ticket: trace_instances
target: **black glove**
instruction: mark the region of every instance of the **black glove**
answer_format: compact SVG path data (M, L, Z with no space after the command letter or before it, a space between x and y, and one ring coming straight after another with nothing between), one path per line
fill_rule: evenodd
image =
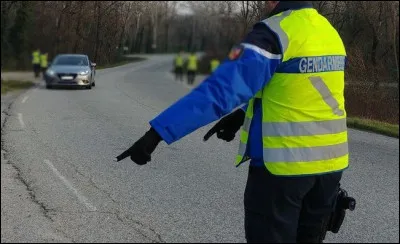
M245 116L245 112L241 109L239 109L234 112L221 119L217 124L208 131L204 137L204 141L207 141L213 134L217 133L217 137L226 141L229 142L233 140L237 131L238 131L243 124Z
M116 158L117 162L129 156L130 156L131 160L137 164L139 165L143 165L150 161L151 161L151 154L162 140L162 139L156 131L152 128L150 130L146 132L144 136L143 136L137 141L128 149L118 156Z

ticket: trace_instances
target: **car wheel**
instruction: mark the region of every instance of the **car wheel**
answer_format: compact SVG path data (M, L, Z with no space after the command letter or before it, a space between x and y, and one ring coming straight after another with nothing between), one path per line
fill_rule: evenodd
M46 85L46 89L51 89L53 87L51 85L47 84Z
M94 83L93 81L92 86L95 87L95 82Z
M92 85L89 85L85 87L88 89L92 89Z

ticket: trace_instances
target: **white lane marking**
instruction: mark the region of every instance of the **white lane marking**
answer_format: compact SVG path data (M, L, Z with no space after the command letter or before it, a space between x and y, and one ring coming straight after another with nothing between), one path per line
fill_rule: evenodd
M28 96L25 96L22 101L22 103L25 103L28 98Z
M25 128L25 125L23 120L22 113L18 113L18 119L20 124L22 128Z
M89 211L95 211L97 210L95 206L92 205L86 197L79 193L67 179L61 175L61 174L54 166L49 160L45 159L44 161L52 170L60 179L68 189L72 191L81 203L82 203L86 206Z

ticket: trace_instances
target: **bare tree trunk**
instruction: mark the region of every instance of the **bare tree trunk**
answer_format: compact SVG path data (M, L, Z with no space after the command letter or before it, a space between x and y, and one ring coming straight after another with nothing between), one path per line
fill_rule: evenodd
M377 73L377 50L379 43L378 33L377 30L379 28L372 27L372 33L373 35L372 40L371 55L371 59L374 71L373 73L374 81L374 88L377 89L379 88L380 80L380 78ZM382 6L383 5L379 4L379 21L380 21L382 13Z
M149 28L146 28L146 38L145 47L146 53L151 53L152 51L152 40L153 32L151 31L153 27L151 22L152 22L151 20L150 23L147 24Z
M170 22L166 21L165 28L166 33L165 36L165 52L168 52L169 50L169 23Z
M376 59L377 51L377 47L379 43L378 39L376 35L377 35L375 31L373 31L373 41L371 49L371 59L373 67L373 76L374 88L376 89L380 88L379 87L380 80L377 74L377 57Z
M242 28L243 28L242 32L242 36L244 36L246 35L249 21L249 1L241 1L242 5L241 13L242 15L243 21L242 25L243 24Z
M392 16L393 28L393 44L392 42L393 48L394 58L395 62L396 72L398 84L397 84L399 89L399 69L399 63L397 53L397 49L396 47L398 43L397 42L397 30L398 26L396 23L397 12L396 8L393 8Z
M136 52L139 50L137 50L138 40L138 36L140 28L140 24L139 26L140 21L141 13L139 13L137 18L136 21L136 27L134 36L134 40L133 43L134 43L133 47L133 51ZM140 49L139 51L140 52Z
M155 11L153 19L152 17L153 24L152 22L153 26L153 34L152 47L151 45L152 52L156 52L155 51L157 47L157 30L158 14L158 6L155 6L154 9Z
M63 10L66 8L64 7L60 15L58 16L60 17L56 17L56 40L54 48L55 49L55 53L59 53L59 44L61 40L60 34L61 24L63 20Z
M141 27L140 32L138 34L138 39L136 45L136 47L135 47L138 53L141 53L142 51L143 42L144 32L144 27Z
M99 36L100 30L99 32L100 26L100 19L101 21L100 14L100 2L97 2L96 0L95 4L96 4L97 13L97 17L96 34L95 44L94 53L94 61L97 62L98 62L97 59L99 44Z
M75 29L75 33L78 35L80 34L78 34L80 31L82 15L83 6L79 8L79 13L77 19L78 17L77 24ZM78 51L79 42L80 38L76 38L74 43L73 52L75 53L79 52Z
M195 19L193 16L192 20L192 24L191 37L191 45L190 47L191 51L196 51L194 50L195 48Z
M120 36L118 42L118 46L119 48L123 48L125 46L123 42L124 37L125 33L125 25L124 25L120 34Z

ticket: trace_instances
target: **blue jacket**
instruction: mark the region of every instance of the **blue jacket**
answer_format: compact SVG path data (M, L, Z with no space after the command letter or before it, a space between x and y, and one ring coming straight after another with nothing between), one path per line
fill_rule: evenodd
M207 78L197 87L164 111L151 121L150 124L159 134L167 144L171 144L199 128L219 119L230 113L236 108L240 106L245 109L248 101L255 96L255 94L266 86L281 62L281 55L280 45L275 34L262 22L255 24L252 31L246 36L242 42L244 50L240 57L234 60L226 60ZM247 149L247 153L251 159L250 164L254 166L263 166L261 124L262 124L260 99L256 99L254 107L254 118L251 124ZM310 3L303 1L298 2L292 1L281 1L272 12L271 15L290 9L299 9L313 7Z

